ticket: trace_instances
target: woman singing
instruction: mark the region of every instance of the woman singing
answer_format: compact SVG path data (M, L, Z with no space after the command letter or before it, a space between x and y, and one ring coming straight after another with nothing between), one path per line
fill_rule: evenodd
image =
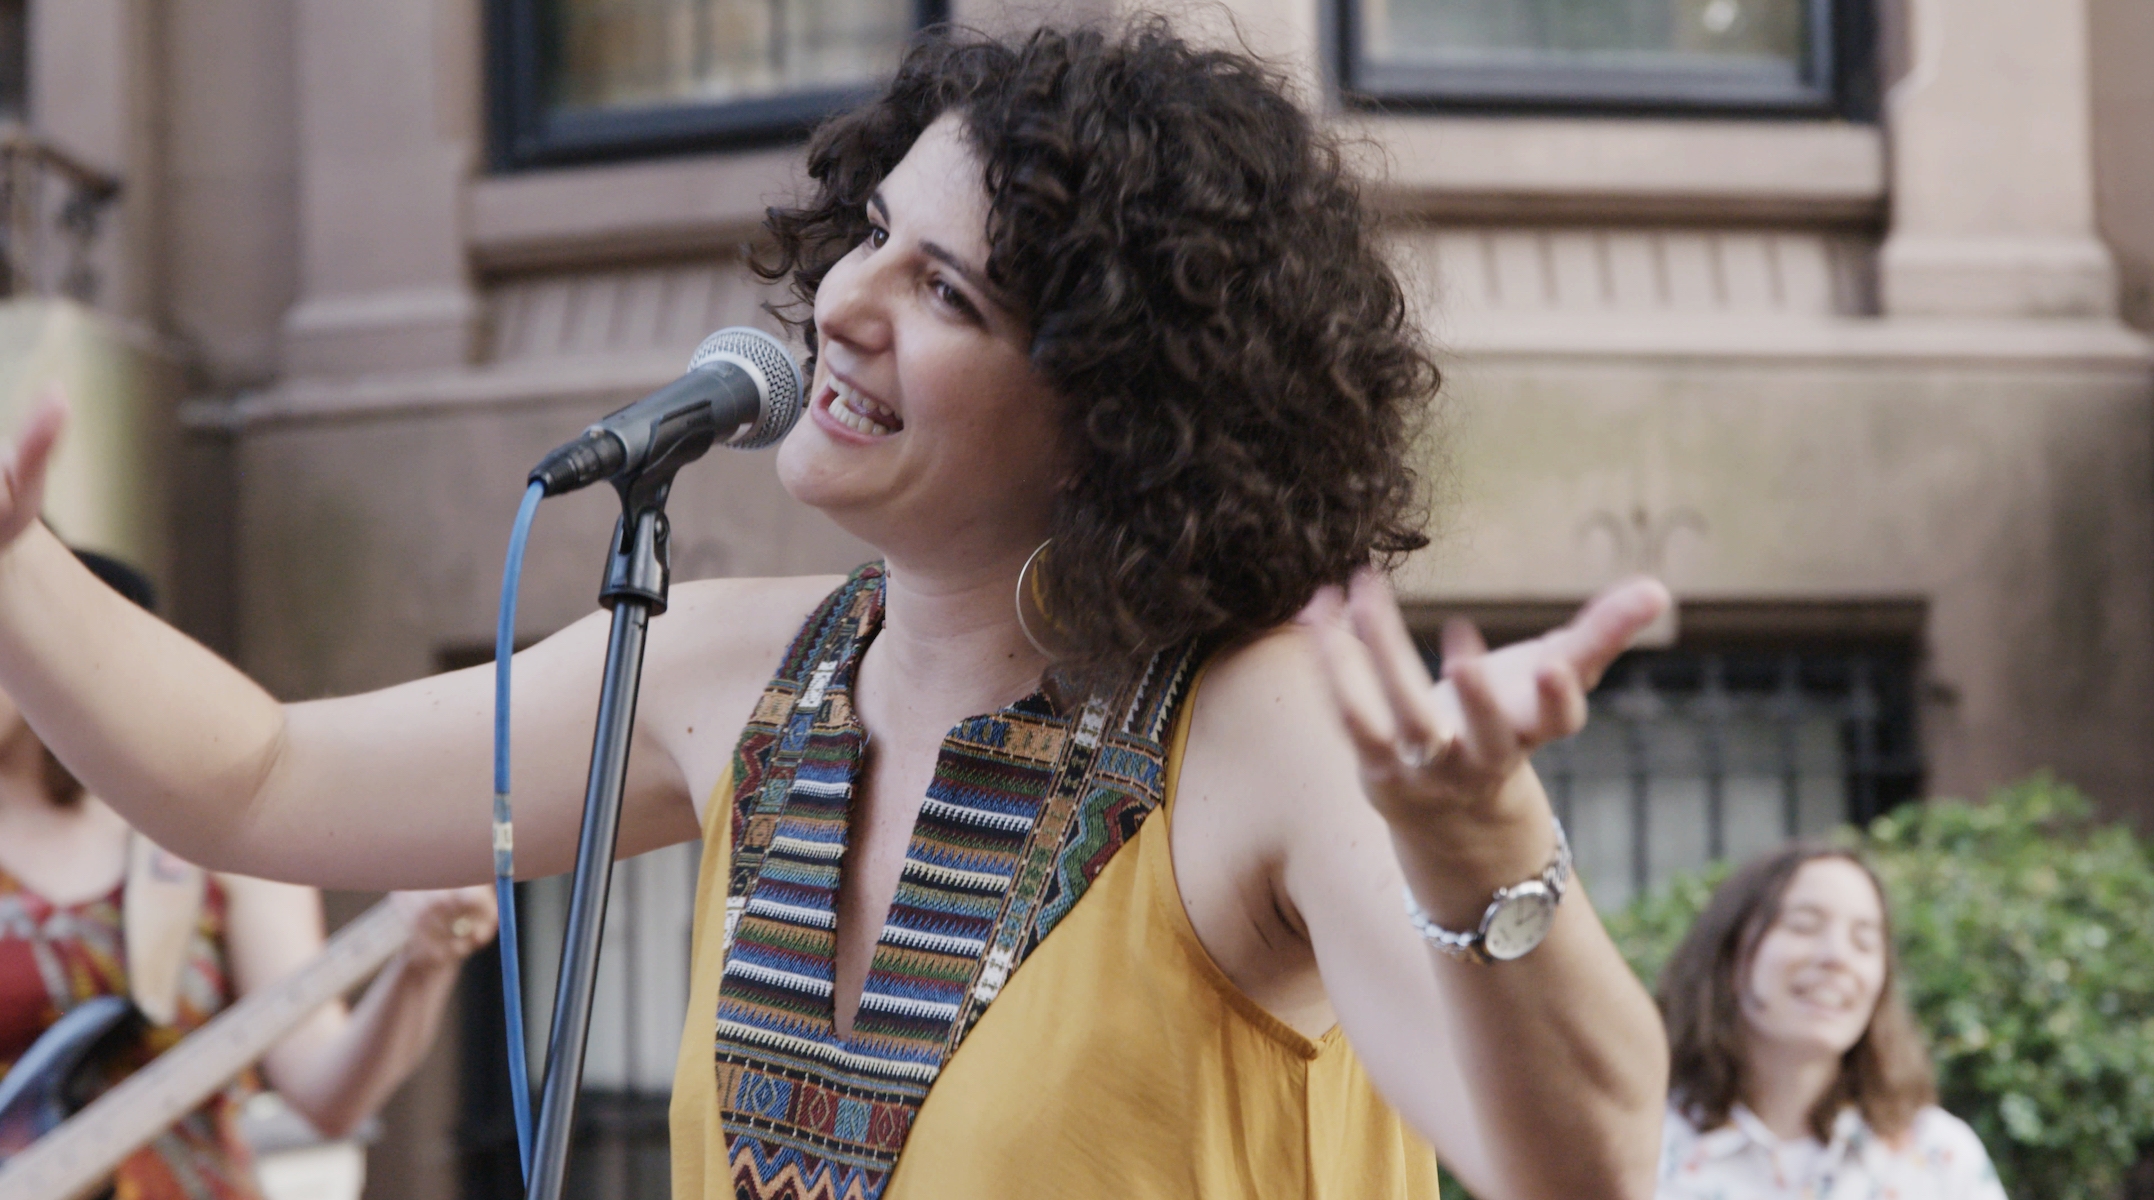
M1585 689L1667 599L1649 582L1613 590L1550 635L1490 654L1463 625L1446 635L1444 681L1429 679L1377 565L1422 545L1409 457L1437 378L1342 157L1265 67L1240 54L1196 49L1147 20L1120 34L1043 31L1010 43L941 30L921 36L880 98L825 125L807 151L813 194L770 217L770 276L789 280L814 358L808 412L777 454L786 490L878 549L851 577L712 581L679 587L651 635L619 842L624 855L699 836L707 848L672 1124L677 1197L1432 1197L1437 1156L1484 1200L1646 1196L1652 1187L1667 1056L1658 1020L1582 894L1527 751L1581 726ZM487 877L489 673L466 671L346 699L281 705L211 655L102 591L32 518L58 415L46 413L22 436L0 535L0 680L69 765L161 842L219 866L349 887L444 885ZM518 864L535 875L570 866L606 624L594 616L517 656Z

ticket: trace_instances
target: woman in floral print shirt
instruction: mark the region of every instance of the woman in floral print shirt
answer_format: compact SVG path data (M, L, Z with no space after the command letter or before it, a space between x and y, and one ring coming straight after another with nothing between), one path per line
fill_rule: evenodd
M1938 1107L1929 1061L1898 989L1888 914L1875 876L1853 853L1834 847L1795 845L1748 865L1723 884L1662 975L1659 999L1671 1039L1671 1101L1663 1139L1659 1200L2003 1200L2004 1193L1980 1140L1965 1123Z

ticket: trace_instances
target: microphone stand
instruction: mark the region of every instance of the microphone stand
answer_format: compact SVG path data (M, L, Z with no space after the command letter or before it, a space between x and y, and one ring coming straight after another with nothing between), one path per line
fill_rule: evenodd
M707 434L686 440L638 471L612 480L623 502L609 550L600 598L612 614L565 939L556 990L528 1194L529 1200L561 1200L575 1108L581 1083L606 903L613 864L649 620L665 611L670 580L668 522L664 509L676 471L708 450L716 439Z

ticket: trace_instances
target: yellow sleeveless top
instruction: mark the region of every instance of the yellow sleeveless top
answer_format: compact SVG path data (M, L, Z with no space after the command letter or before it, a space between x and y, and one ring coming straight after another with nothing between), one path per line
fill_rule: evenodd
M1311 1042L1242 993L1209 958L1186 914L1174 875L1169 832L1193 699L1182 706L1169 750L1165 803L1111 859L1069 913L1022 965L944 1068L919 1110L884 1200L1219 1200L1223 1198L1337 1200L1438 1196L1435 1154L1380 1097L1339 1028ZM733 795L729 772L707 804L692 953L691 990L669 1113L674 1200L732 1200L709 1032L720 984Z

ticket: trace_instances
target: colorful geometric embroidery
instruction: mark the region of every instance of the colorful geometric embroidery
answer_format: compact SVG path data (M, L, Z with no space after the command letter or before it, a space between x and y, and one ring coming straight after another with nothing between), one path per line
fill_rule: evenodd
M744 1200L875 1200L893 1170L920 1105L953 1052L1020 966L1162 798L1166 736L1199 656L1193 646L1156 656L1139 679L1113 698L1095 697L1069 718L1038 693L1003 711L962 721L946 738L912 835L894 901L876 947L851 1037L839 1038L832 1023L837 892L856 773L866 739L850 705L854 668L881 621L882 570L870 564L829 597L794 641L735 750L733 836L726 909L727 946L715 1019L715 1066L734 1192Z

